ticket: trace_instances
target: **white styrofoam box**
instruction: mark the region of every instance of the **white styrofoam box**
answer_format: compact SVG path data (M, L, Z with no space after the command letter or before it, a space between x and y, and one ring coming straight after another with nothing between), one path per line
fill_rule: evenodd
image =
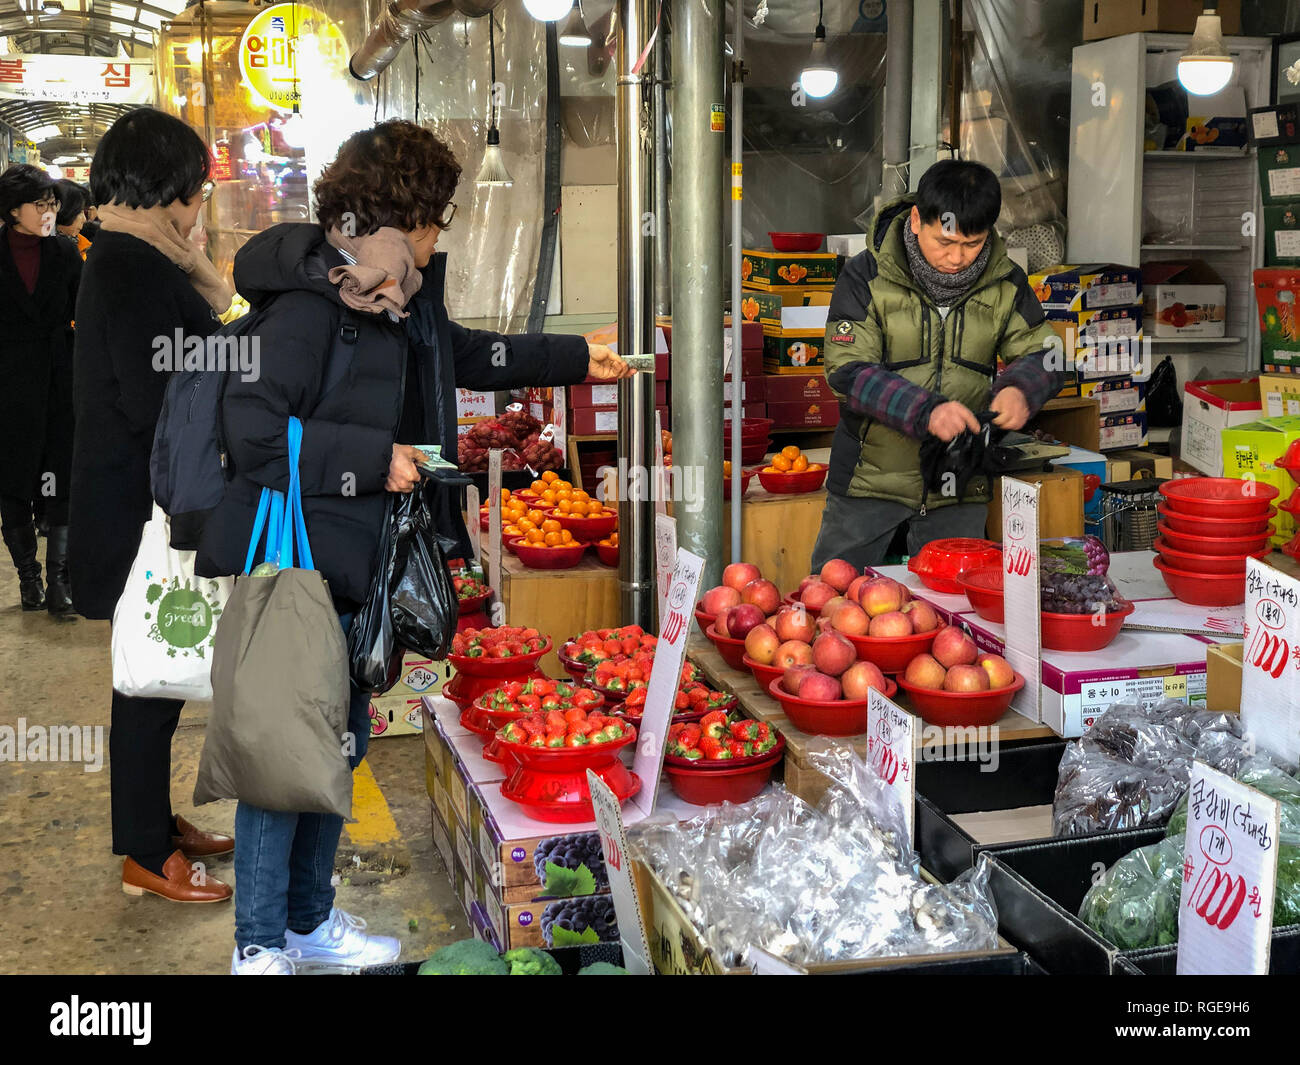
M867 235L862 233L826 235L826 248L827 252L851 258L866 250L867 246Z

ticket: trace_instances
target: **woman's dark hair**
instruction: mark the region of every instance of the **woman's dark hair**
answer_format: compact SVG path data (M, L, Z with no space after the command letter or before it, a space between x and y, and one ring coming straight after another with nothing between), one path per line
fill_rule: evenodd
M960 233L968 237L978 236L991 231L1000 213L1002 196L999 180L992 170L978 162L959 160L945 160L934 163L922 176L916 189L916 203L923 225L937 222L946 214L951 214Z
M355 134L342 144L335 160L325 168L313 187L318 221L326 230L337 226L354 235L367 235L382 227L391 227L408 232L441 220L459 179L461 168L450 148L431 132L407 120L392 120Z
M183 121L152 108L142 107L127 113L113 123L100 142L92 162L90 179L92 198L97 205L116 203L129 207L166 206L178 200L189 201L199 194L212 169L211 155L198 134Z
M87 199L86 193L82 186L68 179L62 179L57 182L57 193L60 203L60 208L57 215L56 222L57 226L71 226L78 215L85 210Z
M51 196L57 198L58 194L54 180L42 169L30 164L14 164L0 174L0 222L7 224L12 223L12 213L28 203L34 203Z

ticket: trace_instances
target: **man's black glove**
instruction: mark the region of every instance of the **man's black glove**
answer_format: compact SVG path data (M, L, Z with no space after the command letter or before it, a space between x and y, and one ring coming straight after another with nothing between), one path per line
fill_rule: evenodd
M972 478L981 474L996 476L1001 472L1002 458L997 447L1005 431L991 424L996 416L992 411L976 415L982 429L977 433L964 430L949 443L931 434L926 437L920 448L920 467L927 493L951 496L959 500L963 497Z

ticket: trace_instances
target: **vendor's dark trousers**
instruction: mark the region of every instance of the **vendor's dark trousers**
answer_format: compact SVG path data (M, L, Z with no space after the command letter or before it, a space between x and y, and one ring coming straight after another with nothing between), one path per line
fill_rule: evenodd
M812 570L817 573L827 561L837 558L846 560L859 569L880 565L884 560L898 526L906 525L908 555L915 555L927 543L936 539L959 537L984 538L988 507L984 504L955 504L928 509L924 515L908 506L889 500L843 496L828 492L820 530L812 555Z
M110 736L111 801L113 850L115 854L148 859L161 854L164 859L175 849L170 841L173 831L170 791L171 743L183 705L183 700L131 697L113 691Z

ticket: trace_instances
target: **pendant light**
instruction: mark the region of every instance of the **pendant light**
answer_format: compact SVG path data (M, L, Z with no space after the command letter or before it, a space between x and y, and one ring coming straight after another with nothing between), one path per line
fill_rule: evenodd
M838 73L830 63L827 52L826 33L822 19L823 15L823 2L819 0L819 14L814 40L807 63L800 75L800 85L807 96L815 98L823 98L829 95L835 90L838 80Z
M589 47L592 42L592 36L585 22L581 7L581 0L577 0L575 5L559 34L558 41L559 45L578 47Z
M1188 92L1195 95L1212 95L1224 89L1230 80L1234 69L1234 61L1228 52L1223 38L1221 17L1217 14L1217 3L1209 2L1204 5L1203 12L1197 19L1195 31L1187 51L1180 59L1178 65L1178 80Z
M567 15L573 6L573 0L524 0L524 6L527 12L534 18L540 21L549 22L557 21Z
M478 187L512 187L513 181L501 153L499 131L497 127L495 47L494 30L494 15L489 11L490 81L489 91L490 97L490 120L486 146L483 159L475 182Z

